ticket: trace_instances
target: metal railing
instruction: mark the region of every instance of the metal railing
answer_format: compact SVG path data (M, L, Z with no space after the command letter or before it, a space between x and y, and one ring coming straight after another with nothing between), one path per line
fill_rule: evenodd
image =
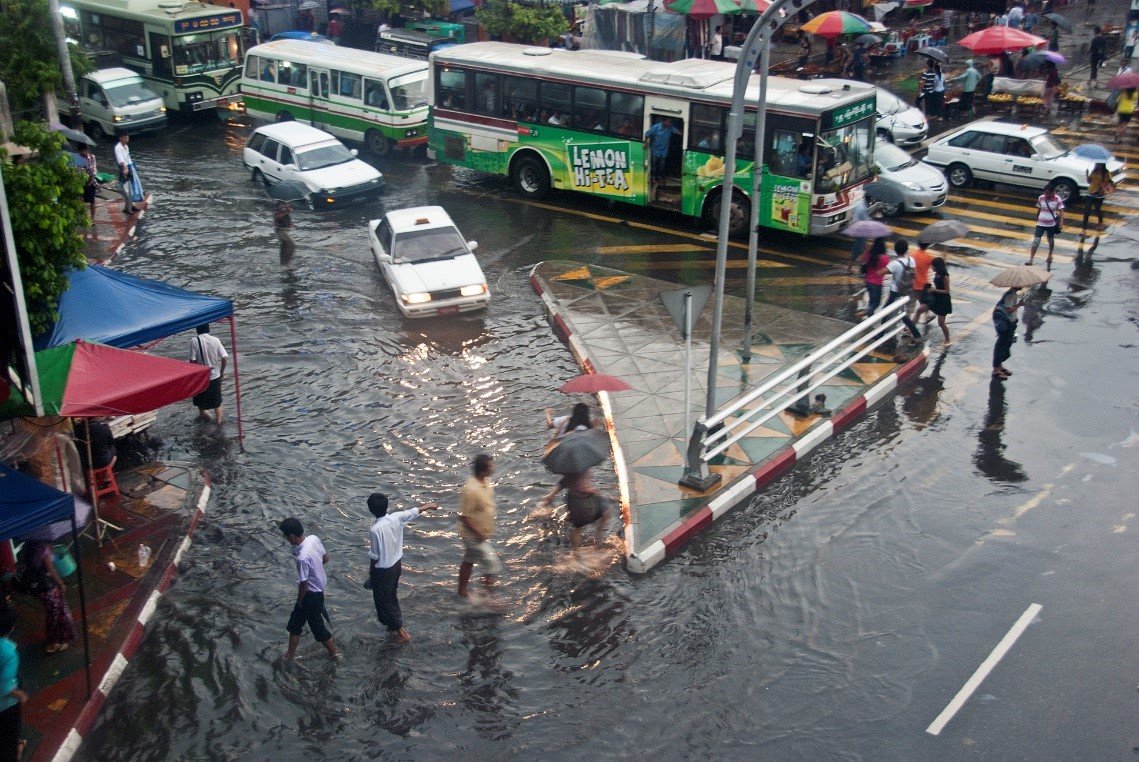
M688 446L686 468L681 484L700 485L715 484L717 475L708 473L707 465L709 461L785 410L803 414L809 412L810 394L828 382L835 376L899 335L910 299L904 298L895 301L755 388L709 418L701 418L694 426Z

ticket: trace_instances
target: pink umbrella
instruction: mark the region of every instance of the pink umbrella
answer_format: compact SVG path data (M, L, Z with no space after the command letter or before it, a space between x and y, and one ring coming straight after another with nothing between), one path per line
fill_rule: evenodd
M1034 48L1047 44L1047 40L1012 27L1000 26L994 26L977 31L959 40L958 44L979 55L997 55L1004 52L1009 52L1027 48Z
M565 383L560 389L561 392L569 394L576 393L582 393L595 394L602 391L613 392L628 390L632 388L620 378L604 374L589 373L578 376Z
M1116 75L1107 82L1107 88L1114 90L1122 90L1139 88L1139 73L1127 72L1127 73Z

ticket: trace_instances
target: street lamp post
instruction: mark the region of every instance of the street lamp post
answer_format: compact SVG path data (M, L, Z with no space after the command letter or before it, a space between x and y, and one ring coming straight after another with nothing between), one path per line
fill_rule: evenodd
M750 354L750 318L755 286L755 265L758 240L758 189L761 181L768 70L770 62L769 50L772 38L784 22L784 10L795 12L813 4L816 0L775 0L756 20L741 48L733 81L733 94L727 123L724 177L721 193L714 282L714 297L704 420L711 418L716 412L716 388L727 253L737 151L736 145L743 132L746 94L750 76L760 61L760 95L756 117L755 159L748 260L748 302L746 306L744 352ZM711 472L699 456L707 429L700 420L692 429L687 452L685 472L680 484L705 492L720 481L720 475Z

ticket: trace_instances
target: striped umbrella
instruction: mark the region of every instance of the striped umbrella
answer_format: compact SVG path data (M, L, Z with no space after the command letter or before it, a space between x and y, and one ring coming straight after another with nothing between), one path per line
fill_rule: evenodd
M733 0L674 0L666 1L665 6L671 12L697 19L707 19L717 15L728 15L740 13L741 7Z
M870 23L859 15L843 11L830 11L818 15L802 26L802 30L814 35L830 39L848 34L862 34L871 31Z
M760 15L770 7L772 0L740 0L740 8L743 13Z

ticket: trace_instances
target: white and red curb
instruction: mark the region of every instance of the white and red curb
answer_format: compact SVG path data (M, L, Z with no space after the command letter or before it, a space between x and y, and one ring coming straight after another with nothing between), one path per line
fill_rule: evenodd
M812 428L805 434L767 458L755 471L744 475L723 489L705 505L694 511L662 537L636 553L628 551L633 547L632 524L626 518L625 527L626 561L629 572L643 573L676 553L695 536L733 508L764 489L789 470L818 446L838 433L850 428L865 412L885 399L903 382L918 373L926 363L931 350L926 345L919 354L887 375ZM573 334L552 297L546 292L535 272L536 266L531 273L531 285L542 300L556 330L567 343L579 364L590 374L596 372L583 343ZM615 446L614 459L623 495L627 490L626 467ZM610 432L615 443L617 434Z
M163 574L159 583L140 610L135 623L130 632L104 674L98 678L98 684L60 747L52 758L52 762L69 762L77 752L85 735L89 732L112 690L141 644L146 626L154 614L160 597L171 585L186 551L191 543L191 536L204 515L211 491L208 474L185 536Z

